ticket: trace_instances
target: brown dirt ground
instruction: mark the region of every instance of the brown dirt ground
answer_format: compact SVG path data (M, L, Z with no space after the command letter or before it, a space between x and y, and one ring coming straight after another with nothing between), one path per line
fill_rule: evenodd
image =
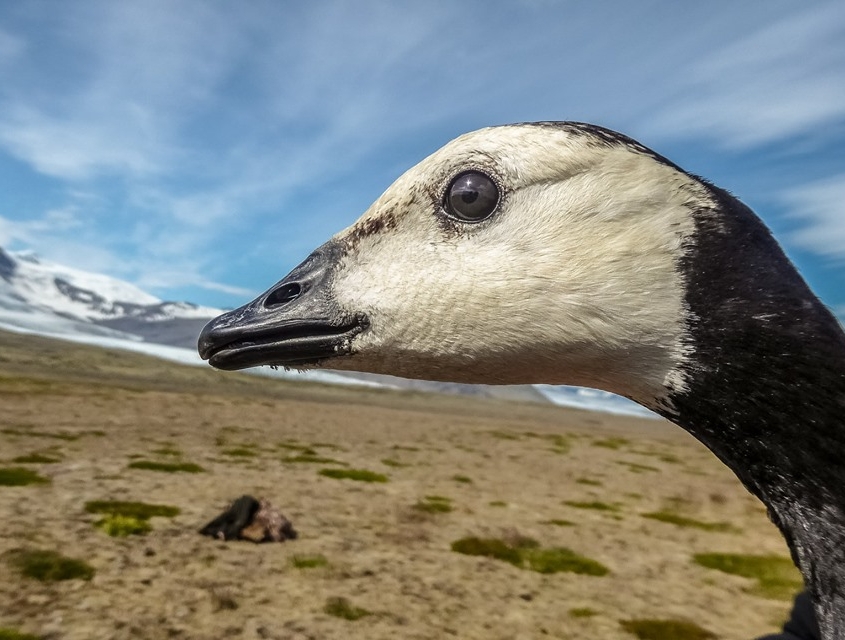
M0 467L20 455L36 452L58 454L59 463L27 465L53 480L49 485L0 488L0 625L55 639L155 638L396 639L630 638L618 621L634 618L677 618L692 621L723 638L748 639L777 628L790 603L756 597L750 580L705 569L691 562L694 552L789 553L761 506L706 449L669 423L501 401L306 385L174 365L138 356L0 332ZM544 575L491 559L459 555L450 550L451 542L466 535L511 536L516 532L550 546L563 545L609 566L610 575L599 577L563 573ZM293 521L300 539L280 544L217 541L199 536L196 530L244 492L268 498ZM113 539L92 525L98 517L84 511L86 500L140 500L177 506L182 512L174 519L154 518L149 535ZM93 580L43 583L17 575L1 555L16 548L54 549L86 560L97 569ZM374 484L323 477L318 470L333 465L284 462L292 443L311 447L324 456L390 476L388 483ZM703 521L732 523L738 532L701 531L643 518L641 514L667 507ZM171 474L126 468L135 458L198 463L207 472ZM373 613L354 622L324 613L328 598L343 597ZM412 506L427 494L451 498L452 513L422 514ZM322 553L329 566L312 569L294 568L292 557ZM619 507L614 513L564 505L567 501L605 501ZM253 458L225 454L235 446L253 450ZM587 606L596 612L592 617L574 617L569 611ZM565 436L569 452L555 451L556 435ZM609 437L626 439L614 448L599 445ZM576 526L544 524L553 519L571 520Z

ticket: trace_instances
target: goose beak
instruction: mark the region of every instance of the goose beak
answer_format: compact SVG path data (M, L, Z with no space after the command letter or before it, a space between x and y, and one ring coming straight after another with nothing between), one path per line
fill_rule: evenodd
M298 367L314 364L329 358L350 353L352 338L368 326L367 317L343 315L334 302L331 291L332 275L341 254L336 243L329 242L319 248L282 280L252 302L215 318L204 327L198 339L198 353L216 369L233 370L263 365Z

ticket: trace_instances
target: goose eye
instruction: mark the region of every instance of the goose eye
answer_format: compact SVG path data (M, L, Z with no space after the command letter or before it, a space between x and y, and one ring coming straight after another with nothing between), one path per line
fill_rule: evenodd
M449 185L446 191L443 205L446 212L450 215L463 221L472 222L477 222L485 219L493 213L499 201L499 190L495 182L489 176L477 171L469 171L456 176Z

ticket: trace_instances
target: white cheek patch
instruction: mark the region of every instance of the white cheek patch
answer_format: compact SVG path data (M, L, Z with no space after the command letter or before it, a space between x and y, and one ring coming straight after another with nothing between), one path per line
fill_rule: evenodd
M666 401L668 394L685 389L681 366L688 358L687 313L678 261L694 238L690 204L707 200L702 186L675 169L621 146L596 148L562 133L552 145L549 131L518 126L483 131L460 138L401 177L354 227L336 236L341 242L363 226L389 214L392 226L358 237L335 277L334 293L341 310L366 313L372 327L354 339L352 356L333 361L330 366L412 377L480 383L542 383L593 386L631 397L650 407ZM490 172L497 172L509 189L502 207L489 222L447 232L429 195L454 166L480 161L466 150L480 148L497 162Z

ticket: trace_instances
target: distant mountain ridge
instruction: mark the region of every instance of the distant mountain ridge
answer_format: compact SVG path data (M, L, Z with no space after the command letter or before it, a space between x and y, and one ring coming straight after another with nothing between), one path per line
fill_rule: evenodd
M7 251L0 247L0 328L144 352L164 358L194 365L201 364L196 351L196 340L203 326L224 310L184 302L164 301L125 281L101 274L84 271L42 259L30 251ZM493 397L506 400L550 402L592 410L639 415L653 415L632 402L606 392L572 387L536 385L506 386L469 385L411 380L368 374L316 370L301 374L303 378L325 382L411 389L432 392ZM286 377L301 375L262 368L261 373Z
M183 302L164 301L127 282L101 274L88 272L43 260L30 251L12 252L0 248L0 323L27 330L60 334L81 333L188 348L195 348L196 337L204 324L223 310Z

